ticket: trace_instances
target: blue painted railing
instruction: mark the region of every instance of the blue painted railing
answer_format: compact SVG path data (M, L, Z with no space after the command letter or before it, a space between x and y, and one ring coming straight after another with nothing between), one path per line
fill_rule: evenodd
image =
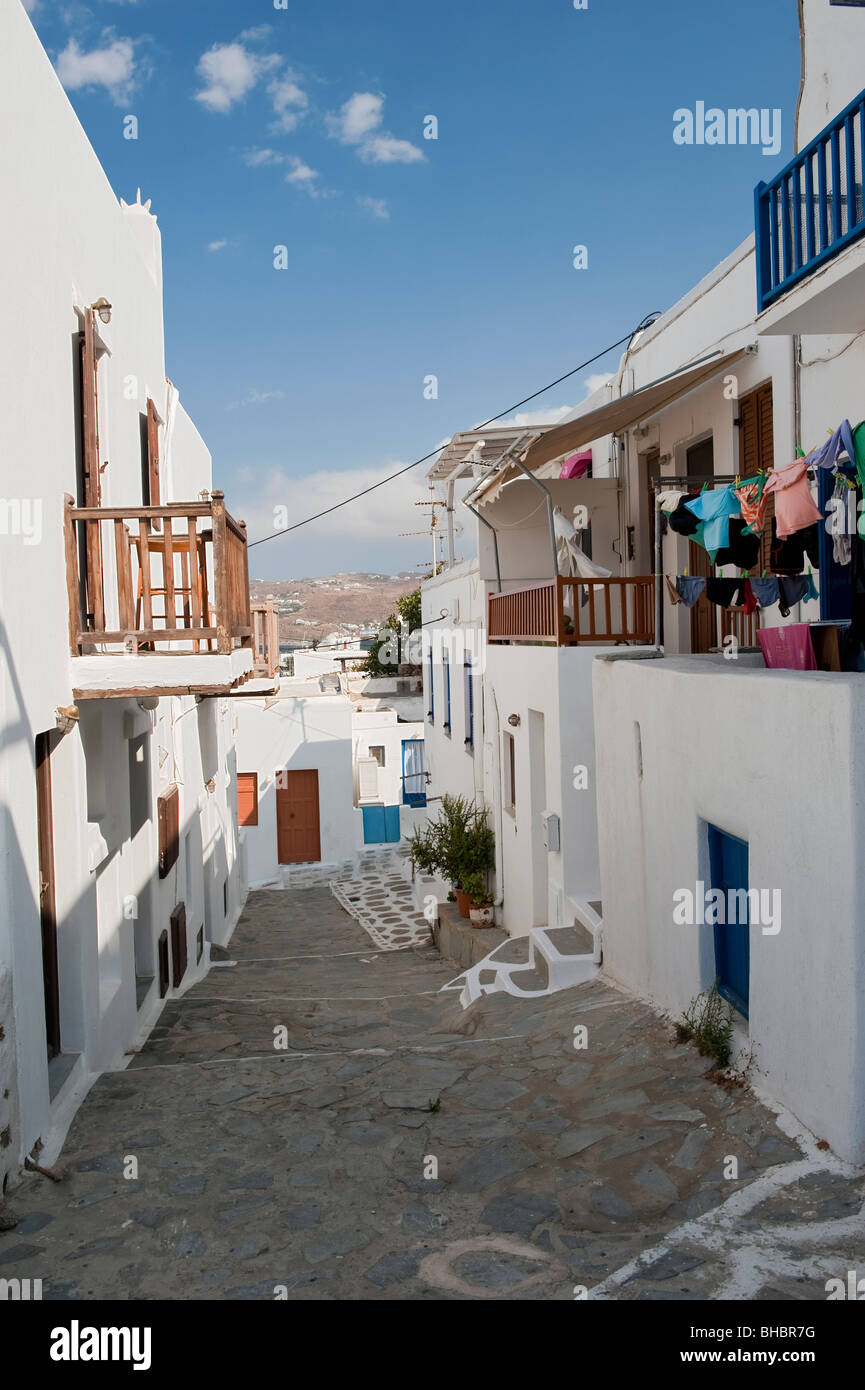
M865 92L861 93L770 182L758 184L755 190L755 219L758 308L760 312L865 233L865 208L863 204L863 170L865 166Z

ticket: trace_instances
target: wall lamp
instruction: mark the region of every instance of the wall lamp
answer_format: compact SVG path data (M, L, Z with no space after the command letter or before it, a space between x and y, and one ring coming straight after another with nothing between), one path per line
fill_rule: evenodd
M98 315L103 324L109 324L112 314L112 305L104 296L93 303L92 308Z
M521 722L521 717L517 714L511 714L508 718L507 722L510 726L514 727L518 727Z

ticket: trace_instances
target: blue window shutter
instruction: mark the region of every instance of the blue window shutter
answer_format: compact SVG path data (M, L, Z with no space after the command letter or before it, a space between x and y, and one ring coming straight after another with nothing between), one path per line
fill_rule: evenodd
M736 1007L747 1019L749 1004L750 952L749 921L732 923L725 921L714 926L715 950L715 964L719 993ZM727 894L732 890L747 889L749 885L749 852L747 843L709 824L708 830L709 840L711 887Z

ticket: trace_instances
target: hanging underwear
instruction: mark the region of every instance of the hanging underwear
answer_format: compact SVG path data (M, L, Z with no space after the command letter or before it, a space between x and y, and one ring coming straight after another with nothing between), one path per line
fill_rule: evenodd
M728 608L733 604L742 602L740 595L743 581L739 579L708 578L706 582L706 597L713 603L724 608Z
M752 578L749 582L755 598L761 608L765 608L774 604L779 601L779 580L775 577Z
M678 576L676 582L676 588L681 600L687 608L692 608L706 588L707 582L706 577L696 576Z
M735 495L739 501L743 520L747 532L751 534L761 534L764 528L767 499L763 494L767 475L761 474L754 478L747 479L734 489Z
M810 596L809 587L813 589L813 579L805 575L787 576L779 578L779 602L781 615L787 618L793 605Z

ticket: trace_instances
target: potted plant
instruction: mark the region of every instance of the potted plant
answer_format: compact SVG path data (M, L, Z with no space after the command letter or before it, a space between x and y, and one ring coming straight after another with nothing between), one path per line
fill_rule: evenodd
M478 872L471 872L464 877L463 888L469 899L469 916L473 925L480 928L488 928L494 924L494 917L493 896L487 889L485 874Z
M469 919L471 896L465 891L464 880L470 874L484 875L493 867L495 839L485 808L479 808L467 798L445 794L442 798L440 815L422 830L417 828L409 840L412 863L419 872L439 875L452 885L462 917ZM481 891L485 891L485 880L481 879Z

